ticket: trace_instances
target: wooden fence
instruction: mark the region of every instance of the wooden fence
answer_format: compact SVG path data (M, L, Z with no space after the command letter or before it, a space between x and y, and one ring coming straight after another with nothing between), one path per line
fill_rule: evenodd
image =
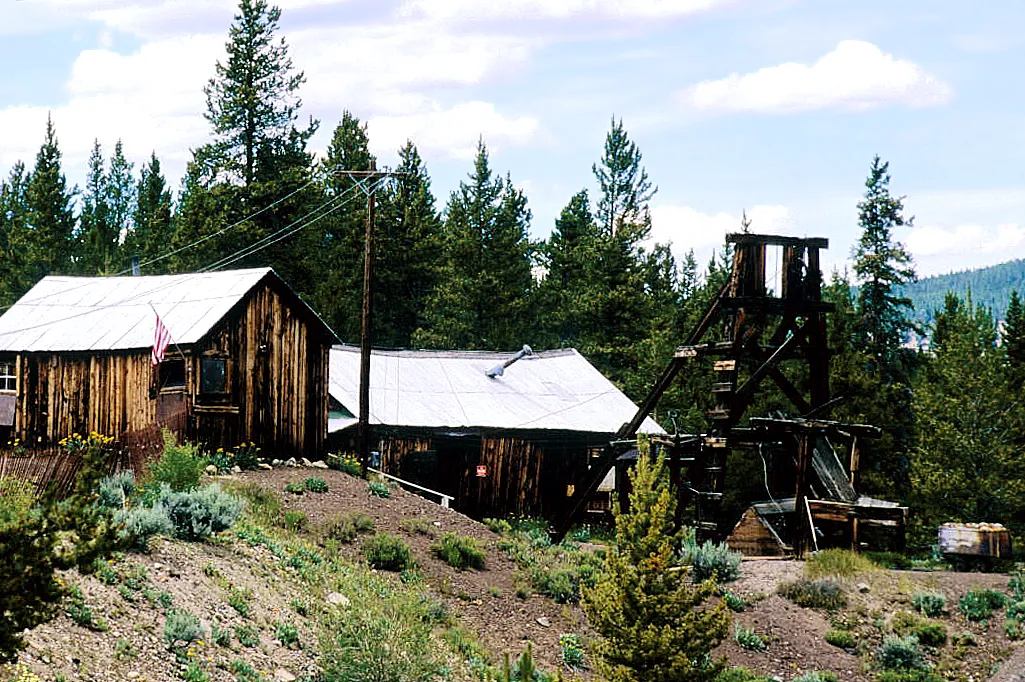
M76 479L82 466L82 458L58 446L42 448L27 448L14 452L0 452L0 479L12 477L32 482L40 490L50 489L57 497L66 497L73 490ZM111 455L108 461L108 474L131 469L138 479L144 473L149 463L162 453L164 445L163 430L166 429L176 434L185 434L188 422L188 411L182 410L171 415L144 429L123 433L110 445Z

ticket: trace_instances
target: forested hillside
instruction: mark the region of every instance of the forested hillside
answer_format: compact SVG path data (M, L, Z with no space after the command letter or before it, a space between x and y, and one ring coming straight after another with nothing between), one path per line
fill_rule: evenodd
M909 285L903 290L913 303L915 311L915 320L923 324L933 324L936 310L942 309L946 292L953 292L964 298L970 291L973 302L991 310L997 320L1005 320L1008 299L1011 291L1025 292L1025 260L1014 260L989 267L952 273L925 278Z

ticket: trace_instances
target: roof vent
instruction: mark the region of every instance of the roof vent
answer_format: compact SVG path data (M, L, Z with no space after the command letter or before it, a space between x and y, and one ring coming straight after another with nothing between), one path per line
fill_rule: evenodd
M522 349L511 358L502 364L493 367L486 372L487 376L492 379L503 375L505 369L523 357L529 355L533 355L533 351L529 345L524 345Z

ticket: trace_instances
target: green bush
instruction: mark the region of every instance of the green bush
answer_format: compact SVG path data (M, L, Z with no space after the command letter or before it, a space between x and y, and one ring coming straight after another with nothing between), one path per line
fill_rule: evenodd
M512 533L512 526L508 520L492 518L489 517L482 520L489 530L499 535L508 535Z
M893 670L880 672L875 678L875 682L946 682L945 678L931 670L923 669L896 671Z
M223 629L215 622L211 627L211 640L214 645L222 647L230 647L232 638L231 630L227 629Z
M162 487L158 500L163 506L174 529L174 536L179 539L189 541L201 540L213 534L231 527L242 513L242 504L240 500L229 493L223 492L216 483L207 487L184 492L174 492Z
M245 618L249 616L251 612L250 602L254 596L248 589L232 588L229 592L227 600L228 604L241 616Z
M760 652L765 651L767 647L767 643L764 637L757 634L753 629L742 626L739 623L735 625L734 640L741 648L751 651Z
M141 506L118 510L114 516L115 521L122 526L120 534L124 541L132 548L144 551L148 548L148 542L151 537L158 534L170 536L175 530L162 503L156 502L153 507Z
M253 481L230 481L225 484L224 489L244 501L248 517L260 524L268 526L277 525L282 517L282 503L280 494Z
M438 541L430 547L434 555L457 569L462 570L469 568L480 570L484 568L486 556L485 551L479 547L474 539L452 533L444 533Z
M942 623L920 623L917 627L913 628L912 632L917 638L921 645L933 647L939 647L944 645L947 641L947 629Z
M34 485L30 482L12 477L0 478L0 523L8 523L26 518L36 502L36 494Z
M173 435L165 434L165 447L162 456L150 465L146 487L159 489L163 485L168 486L174 492L185 492L190 491L198 487L204 470L206 466L206 460L202 457L198 446L191 444L176 445Z
M298 647L299 641L298 629L293 623L278 622L275 627L275 637L284 646L289 648Z
M319 525L318 533L322 538L335 540L346 543L352 543L359 534L374 531L374 521L364 513L351 513L343 515L336 514L329 517Z
M1002 593L988 589L975 589L966 593L959 603L959 608L962 614L969 620L975 622L987 620L993 615L994 610L1002 608L1008 603L1008 597Z
M918 646L918 639L914 636L899 637L890 635L885 637L883 643L876 651L876 660L880 667L887 669L896 669L907 670L924 668L925 664L924 659Z
M432 536L434 531L431 526L426 520L419 518L407 518L400 521L400 528L404 531L412 535L417 535Z
M368 482L367 489L370 494L382 498L388 498L392 495L390 489L386 484L374 481L376 482Z
M401 538L385 533L378 533L367 540L364 544L364 555L371 566L380 570L401 571L412 566L413 563L409 547Z
M236 637L241 645L245 647L256 647L259 643L259 630L253 625L245 624L234 627Z
M328 485L324 479L319 477L309 477L304 480L303 485L306 491L317 493L326 493L329 489Z
M795 581L781 583L777 588L777 593L781 596L800 606L808 608L821 608L833 610L843 607L846 602L839 584L836 580L826 578L817 580L799 579Z
M103 478L98 484L96 493L97 497L96 503L105 508L119 510L127 507L129 499L134 495L136 486L134 472L127 470Z
M355 477L362 477L362 470L360 462L357 456L351 453L344 453L340 455L332 453L328 455L328 463L331 468L341 471Z
M825 577L852 578L862 573L874 570L875 566L869 559L850 550L840 549L827 549L816 552L810 556L805 565L805 574L812 579Z
M1020 602L1025 600L1025 572L1019 571L1014 572L1009 580L1008 588L1014 596L1014 600Z
M740 612L744 611L747 605L743 597L728 590L722 590L721 593L723 601L725 602L730 610L734 612Z
M572 670L582 669L584 666L584 648L580 636L575 634L563 634L559 636L560 656L563 663Z
M731 551L726 543L716 543L708 541L698 546L695 541L684 543L683 562L692 566L692 577L695 582L703 582L714 577L718 583L722 583L734 581L740 577L740 566L742 559L742 553Z
M294 482L296 481L291 481L285 485L284 492L296 495L302 495L306 492L305 486L300 483Z
M921 591L914 594L912 598L912 606L919 612L931 618L939 617L943 613L946 606L946 598L944 594L935 592L927 592Z
M308 522L308 517L304 512L296 510L289 510L291 511L286 511L283 517L284 527L288 530L296 532L303 530L306 526Z
M825 641L829 644L846 650L855 649L857 646L857 641L853 633L847 630L835 629L830 629L825 635Z
M190 643L200 638L202 634L202 628L198 618L186 610L177 609L168 611L165 621L163 633L165 643L170 647L179 641Z
M883 568L893 570L909 570L913 568L914 564L907 556L894 552L889 552L878 551L874 552L867 552L863 555L877 565Z

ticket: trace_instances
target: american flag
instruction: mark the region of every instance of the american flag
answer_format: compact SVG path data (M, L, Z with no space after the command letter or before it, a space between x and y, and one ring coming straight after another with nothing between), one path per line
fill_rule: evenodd
M154 340L152 351L152 364L157 365L162 361L167 347L171 339L170 332L162 322L158 314L156 317L156 324Z

